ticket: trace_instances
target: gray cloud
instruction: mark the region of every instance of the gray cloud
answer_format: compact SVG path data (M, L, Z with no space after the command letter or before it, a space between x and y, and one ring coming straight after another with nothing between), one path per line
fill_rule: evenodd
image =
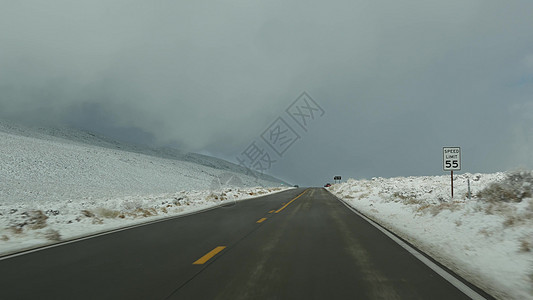
M465 171L480 172L502 170L519 166L533 167L532 150L533 37L531 33L533 5L526 1L503 3L496 1L290 1L256 1L228 1L161 2L129 1L51 1L3 1L0 15L0 116L26 122L59 124L66 123L154 144L173 144L187 150L209 153L232 160L276 118L305 89L327 110L325 117L312 124L309 130L271 170L275 175L304 184L319 184L337 174L356 177L441 174L440 150L445 145L463 146Z

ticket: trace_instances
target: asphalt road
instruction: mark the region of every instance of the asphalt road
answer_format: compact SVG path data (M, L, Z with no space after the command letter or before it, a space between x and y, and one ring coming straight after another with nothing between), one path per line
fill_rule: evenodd
M256 199L240 202L235 205L97 237L7 259L0 260L0 299L470 299L468 297L376 228L355 214L324 189L297 189Z

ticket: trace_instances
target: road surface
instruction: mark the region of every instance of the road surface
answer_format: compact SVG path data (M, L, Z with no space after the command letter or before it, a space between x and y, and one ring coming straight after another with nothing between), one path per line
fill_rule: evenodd
M355 214L324 189L310 188L293 190L241 202L234 205L101 236L10 258L0 260L0 299L471 299L376 228Z

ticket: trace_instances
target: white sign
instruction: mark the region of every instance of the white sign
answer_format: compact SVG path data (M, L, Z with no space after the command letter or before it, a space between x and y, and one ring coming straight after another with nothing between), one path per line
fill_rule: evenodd
M459 147L443 147L443 167L444 171L450 171L461 170L461 148Z

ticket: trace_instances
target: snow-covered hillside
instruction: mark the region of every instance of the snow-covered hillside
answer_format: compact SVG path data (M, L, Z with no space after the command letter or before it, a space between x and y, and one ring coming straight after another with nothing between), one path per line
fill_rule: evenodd
M57 241L112 228L124 226L151 218L164 217L247 198L280 190L281 181L268 176L258 178L244 174L246 169L222 160L201 155L185 153L171 149L154 149L114 142L90 133L71 129L31 128L0 122L0 254L45 243Z
M533 299L533 172L521 172L486 174L465 174L454 176L455 198L451 199L450 176L382 178L374 178L370 180L355 180L351 179L344 183L334 185L328 190L355 208L413 244L454 271L500 299ZM473 198L468 199L468 179L470 178Z

